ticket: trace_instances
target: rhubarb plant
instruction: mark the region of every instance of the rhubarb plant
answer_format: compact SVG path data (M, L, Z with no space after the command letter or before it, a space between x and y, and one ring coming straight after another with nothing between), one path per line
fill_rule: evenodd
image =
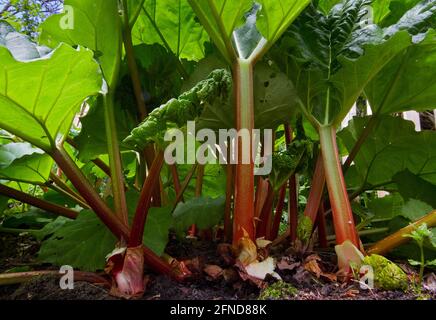
M204 28L227 63L232 69L232 75L235 88L235 130L247 129L251 136L254 126L254 109L253 72L254 66L265 54L281 36L300 13L309 3L309 1L302 1L286 0L274 2L266 1L253 2L248 0L239 2L205 1L190 0L189 2ZM253 241L255 237L254 204L255 185L254 180L254 162L252 158L248 164L243 164L242 155L238 154L239 159L235 172L233 235L233 244L237 245L241 239L247 237ZM250 141L249 153L250 157L254 147ZM238 141L238 149L242 150L239 145Z
M347 240L360 248L360 243L355 227L354 220L339 157L336 136L336 131L344 118L363 91L378 74L382 75L383 68L417 41L416 27L426 22L434 6L428 4L425 9L412 9L398 23L386 28L381 28L371 22L368 18L369 1L342 1L325 13L312 4L297 20L290 29L288 36L296 40L288 43L289 57L288 64L298 72L289 73L299 94L302 111L319 133L322 157L334 222L337 243L340 244Z

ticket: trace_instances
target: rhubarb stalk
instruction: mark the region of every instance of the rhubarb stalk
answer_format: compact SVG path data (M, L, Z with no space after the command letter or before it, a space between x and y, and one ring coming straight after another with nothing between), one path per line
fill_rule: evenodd
M350 240L355 247L359 248L360 244L356 230L354 220L348 195L342 170L342 166L339 157L336 139L336 129L331 126L321 126L319 130L322 153L328 190L331 204L332 207L333 219L335 229L337 244L341 244L347 240Z
M238 59L234 66L234 73L236 81L235 85L236 95L236 126L239 133L241 129L248 130L249 140L248 146L244 145L238 141L238 163L236 167L235 178L235 199L233 244L237 245L240 239L247 235L253 241L255 236L254 225L254 163L252 157L252 131L254 127L254 104L253 81L253 67L251 61L243 59ZM246 156L247 163L243 163L243 152Z
M436 227L436 211L434 211L413 223L399 230L393 234L382 240L378 242L374 245L367 251L368 255L375 254L383 255L387 253L391 250L403 244L409 242L410 238L404 236L409 234L420 226L425 223L430 227Z
M141 192L132 226L132 228L130 236L129 247L136 247L142 244L142 240L147 216L149 210L151 206L151 202L153 194L153 190L158 186L160 174L161 169L164 163L164 151L159 151L149 171L149 173L145 181Z

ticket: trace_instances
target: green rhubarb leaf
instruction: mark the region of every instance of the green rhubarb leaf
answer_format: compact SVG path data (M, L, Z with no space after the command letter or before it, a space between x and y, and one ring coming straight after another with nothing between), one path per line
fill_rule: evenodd
M225 197L220 197L215 199L207 197L199 197L188 200L186 203L179 203L173 214L173 226L178 234L182 234L186 232L191 225L195 224L199 230L205 230L213 227L219 224L223 218L225 205Z
M69 5L72 9L71 13L74 18L72 22L75 24L67 28L62 28L62 21L65 17L65 13L54 15L50 17L42 24L41 29L40 42L52 47L62 42L69 44L73 46L78 45L86 47L94 51L96 57L100 63L105 78L110 87L114 85L117 80L118 74L118 63L121 53L121 26L117 0L96 0L92 1L74 0L65 0L64 5Z
M55 265L70 265L78 269L86 271L91 271L102 270L105 265L105 258L115 247L117 240L96 215L90 211L86 210L81 212L76 220L62 219L57 219L46 225L43 229L31 232L40 239L49 238L43 241L38 256L39 260L46 263L51 263ZM148 215L144 230L144 244L158 255L162 254L168 241L168 233L172 223L171 208L167 207L161 208L151 208ZM137 193L130 192L127 197L137 199ZM129 202L133 204L137 202ZM134 207L130 208L130 212Z
M105 121L104 117L105 111L105 107L103 101L103 96L98 96L96 99L90 102L91 107L86 115L80 119L82 127L81 131L74 139L77 149L79 152L78 156L80 160L86 162L94 159L101 155L105 155L108 154L108 149L107 137L105 129ZM126 150L121 143L123 139L127 136L134 127L136 121L129 109L125 108L128 104L126 100L123 102L121 98L117 98L115 102L115 106L114 110L117 121L117 134L122 152Z
M53 163L52 159L40 149L32 147L29 143L10 143L8 144L0 145L0 179L38 184L39 183L45 183L48 179Z
M164 253L165 248L168 242L168 235L173 221L171 211L172 213L172 207L151 208L149 210L144 230L143 243L157 255L160 256Z
M255 123L255 128L262 129L275 129L280 125L293 119L299 110L298 104L299 102L297 93L292 83L285 74L279 71L276 66L270 66L265 63L258 63L254 70L254 101Z
M2 223L2 227L7 228L26 229L24 228L34 229L38 229L42 228L53 221L56 217L55 215L36 208L31 208L29 211L17 213L6 217Z
M257 2L262 6L258 16L256 25L260 32L267 41L268 43L268 47L270 47L278 40L291 24L310 3L312 1L306 0L278 0L274 1L266 0L255 1Z
M436 199L434 195L436 194L436 185L429 182L412 173L407 169L398 173L393 177L393 181L397 184L398 188L398 192L407 200L411 199L415 199L423 202L435 208L436 208Z
M276 65L269 65L263 62L260 62L255 65L253 83L254 91L255 128L262 129L275 129L280 125L292 119L299 110L298 105L298 97L292 83L283 72L279 71ZM198 129L208 128L217 131L220 129L229 129L234 128L235 118L233 103L233 98L224 104L216 104L208 106L204 109L196 124ZM194 84L203 79L211 72L216 69L221 69L226 67L224 62L215 56L209 56L201 61L189 79L184 83L184 88L192 88Z
M382 19L376 23L384 27L389 26L398 22L405 13L417 5L421 3L431 3L432 0L391 0L387 3L389 6L389 10L386 9L386 5L384 8L382 5L377 9L382 12L377 15L381 18ZM375 0L378 2L388 2L385 0ZM377 13L378 12L374 12L376 17Z
M436 33L432 30L423 41L410 47L410 48L393 59L369 84L365 89L365 93L368 99L373 112L377 114L389 114L411 110L416 110L420 111L436 108L436 84L434 80L436 77Z
M216 70L210 74L209 78L198 83L195 87L179 96L178 99L173 99L151 112L145 121L132 131L131 135L124 140L125 144L137 150L141 150L148 144L154 142L162 146L164 143L163 139L167 130L171 128L181 128L185 126L187 122L196 120L201 114L204 109L212 106L216 107L227 102L230 97L232 89L231 74L225 70Z
M188 0L188 1L205 29L223 56L226 58L227 62L232 62L235 56L235 52L232 46L232 36L235 29L244 23L244 15L253 7L253 0L230 1L222 0Z
M346 179L350 188L354 189L375 190L379 189L396 190L397 187L393 179L396 174L406 169L419 177L432 184L436 184L436 132L430 131L416 132L413 123L398 117L384 116L380 118L380 125L374 130L370 134L361 147L359 152L354 160L354 164L346 174ZM367 124L369 117L362 118L355 118L350 122L348 127L338 134L347 149L352 150Z
M312 5L298 18L290 29L289 37L284 39L288 44L290 54L287 63L294 68L295 72L289 73L292 79L301 99L306 114L315 125L336 125L340 124L366 86L383 68L387 64L399 54L412 45L412 35L416 34L417 27L427 21L432 8L428 8L423 12L413 9L406 13L405 17L395 25L382 29L368 20L368 6L371 1L363 0L344 0L339 4L334 6L327 16ZM289 43L290 38L296 39Z
M97 217L93 212L87 211L82 211L76 220L72 220L65 223L61 228L57 229L51 237L43 242L37 257L41 262L50 263L58 266L65 265L69 265L76 269L87 271L91 271L102 270L105 265L105 256L113 250L117 240L101 221Z
M217 164L206 164L204 167L204 171L202 187L202 195L206 197L217 198L223 195L226 191L226 183L227 179L225 167L221 165ZM195 192L197 180L197 175L196 172L193 176L184 193L184 199L190 199L195 197ZM173 179L171 174L168 169L165 182L169 185L168 191L171 198L175 200L176 196L173 183ZM177 165L178 173L181 181L183 181L192 168L192 165Z
M236 1L211 0L207 1L194 0L189 0L189 2L214 43L228 62L234 61L237 57L245 59L250 57L255 53L257 59L275 43L294 20L300 13L311 1L305 0L300 0L254 1L250 0Z
M132 31L133 41L134 45L145 44L160 44L164 46L178 58L196 61L202 59L205 55L204 43L207 41L207 34L202 27L197 21L195 15L190 6L187 0L145 0L142 7L138 18Z
M324 13L324 14L328 14L334 6L341 2L341 0L319 0L318 5L318 9Z
M44 150L48 150L55 147L55 141L67 133L74 117L84 100L91 95L95 95L100 91L102 82L98 64L93 60L92 52L82 48L74 49L64 43L49 55L41 59L33 60L25 63L16 61L6 47L0 47L0 58L2 68L0 78L0 127Z
M372 4L372 8L373 12L372 17L374 23L379 24L391 14L391 10L390 7L392 0L373 0Z

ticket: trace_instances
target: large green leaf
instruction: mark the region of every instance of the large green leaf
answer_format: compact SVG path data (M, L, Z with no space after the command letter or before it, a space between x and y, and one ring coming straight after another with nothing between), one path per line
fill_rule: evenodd
M77 148L79 152L78 156L80 160L86 162L94 159L101 155L108 154L108 146L106 133L104 116L105 110L102 96L98 96L91 104L91 107L87 114L80 119L82 126L80 133L74 139ZM118 100L114 102L116 107L114 111L117 121L117 131L118 141L121 142L130 132L134 127L136 120L132 115L127 108L128 103L125 101L122 102ZM121 150L124 150L121 144Z
M56 46L60 42L87 47L95 52L95 57L100 61L104 76L110 87L114 85L117 80L118 74L118 68L121 52L121 26L117 0L96 0L92 1L76 0L65 0L64 5L72 6L72 14L74 17L74 27L65 29L61 28L61 21L65 14L59 14L51 16L42 24L41 29L40 41L52 47Z
M291 24L309 4L312 1L304 0L277 0L273 1L269 0L260 0L256 2L261 3L261 9L258 15L256 26L268 42L270 46L276 42Z
M407 169L398 173L393 177L393 181L397 184L399 192L405 200L415 199L425 203L429 205L434 208L436 208L436 185L429 182L414 174Z
M177 58L197 61L204 57L205 53L204 44L207 40L207 34L196 20L195 15L190 6L187 0L145 0L143 7L132 31L133 41L134 45L145 44L161 44L173 53Z
M427 17L420 12L408 12L409 18L403 20L398 24L385 29L381 29L367 20L367 7L370 2L366 0L344 0L339 4L334 6L327 16L312 5L298 18L291 28L288 38L284 38L282 45L290 51L289 60L285 61L294 71L290 75L299 93L307 116L317 125L336 125L341 122L371 79L375 77L388 62L412 44L412 38L410 34L420 22L426 21Z
M194 224L201 230L205 230L213 227L220 223L224 215L225 197L221 197L214 199L207 197L198 197L187 201L186 203L179 203L173 214L173 227L179 234L183 234L190 226Z
M102 81L98 65L93 59L92 52L82 48L74 49L67 45L63 44L46 57L28 62L19 62L14 59L8 49L0 47L0 59L1 63L0 76L0 127L44 150L48 150L54 147L56 139L66 134L69 129L74 116L79 109L83 101L89 96L97 94L101 88Z
M69 221L60 228L56 230L52 236L43 242L38 255L39 260L56 265L70 265L81 270L88 271L102 270L105 265L105 257L113 250L117 240L112 234L96 216L93 212L87 211L82 211L77 219Z
M31 183L45 183L48 179L53 162L51 158L41 150L33 147L28 143L8 143L10 144L0 145L0 179L26 182Z
M168 207L154 208L150 208L147 218L144 230L143 243L156 254L160 257L164 252L165 248L168 242L169 238L168 239L169 230L172 225L173 221L171 213L172 209L172 205Z
M253 4L252 0L231 1L221 0L187 0L192 7L203 26L223 56L230 62L234 59L234 54L231 50L232 37L234 30L238 27L243 24L244 15L250 10Z
M43 242L38 255L40 261L57 265L70 265L76 268L86 271L91 271L102 270L105 265L105 257L113 250L117 240L102 222L96 216L93 212L87 211L82 211L77 219L66 221L58 219L48 224L42 229L35 233L40 239L52 233L51 237ZM144 244L158 255L162 254L168 241L168 232L172 222L171 213L171 208L166 207L162 208L151 208L148 215L144 233Z
M362 146L354 161L354 166L352 166L346 177L350 188L357 189L363 188L368 190L375 189L398 189L393 179L396 174L406 169L430 183L436 184L436 132L430 131L416 132L413 123L402 119L398 117L383 116L377 129L371 133ZM365 127L368 120L368 116L363 118L355 118L350 122L348 127L338 134L348 150L352 149L356 143Z
M412 46L393 59L369 84L365 89L365 93L368 99L373 112L379 114L388 114L410 110L423 110L434 109L436 106L436 83L434 80L436 77L436 33L432 30L424 41Z
M280 72L275 64L271 65L263 62L258 62L254 69L254 77L253 81L254 93L255 128L262 129L275 129L281 124L290 121L295 113L299 111L297 94L292 83L283 72ZM220 129L229 129L234 127L235 119L234 109L233 105L234 99L230 99L227 103L216 104L205 107L200 116L197 122L197 129L207 128L218 131ZM185 83L184 88L189 89L193 87L197 82L206 78L213 70L225 68L225 63L215 56L209 56L200 62L191 76Z
M398 22L400 18L404 15L404 13L411 9L419 3L425 2L427 0L374 0L372 5L374 12L374 22L384 27L389 26Z
M198 0L188 0L206 30L213 41L227 61L231 62L238 57L241 58L249 58L256 49L260 49L259 55L266 52L280 37L283 33L300 13L311 1L305 0L275 0L277 1L261 0L257 1L249 0L236 1L216 0L210 0L206 1ZM231 43L234 39L235 46ZM244 17L246 21L244 25Z

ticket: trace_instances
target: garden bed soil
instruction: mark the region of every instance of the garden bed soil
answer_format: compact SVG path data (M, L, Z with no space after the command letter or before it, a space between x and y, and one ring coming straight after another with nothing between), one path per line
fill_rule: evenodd
M262 291L256 285L238 278L230 281L220 277L215 280L203 272L185 283L178 283L165 276L149 273L146 292L141 299L148 300L256 300ZM417 300L417 295L411 292L368 290L361 290L357 283L344 284L326 281L301 268L295 268L295 270L279 270L278 272L285 282L292 284L297 290L295 294L285 296L284 299L295 300ZM0 286L0 300L113 300L118 298L109 295L107 289L94 284L79 281L75 282L75 287L71 290L62 290L59 285L59 278L55 276L42 276L19 285ZM4 272L13 268L27 266L34 270L54 269L51 266L37 264L36 255L39 247L38 243L30 237L0 234L0 272ZM192 243L181 243L173 241L169 246L168 253L182 260L190 259L202 267L206 265L216 265L226 267L221 256L217 255L217 248L214 244L198 242ZM321 254L323 267L328 269L330 262L323 262L329 259ZM271 285L275 280L271 279L267 280ZM431 296L434 300L436 296L434 292Z

